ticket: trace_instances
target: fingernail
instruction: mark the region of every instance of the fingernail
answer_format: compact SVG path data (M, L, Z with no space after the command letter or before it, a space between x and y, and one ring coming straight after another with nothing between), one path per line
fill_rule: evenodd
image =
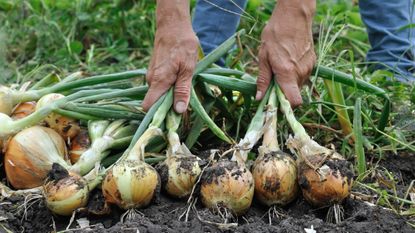
M260 100L262 96L262 91L257 91L256 96L256 100Z
M182 101L178 101L175 106L175 109L177 113L182 113L186 111L186 104Z

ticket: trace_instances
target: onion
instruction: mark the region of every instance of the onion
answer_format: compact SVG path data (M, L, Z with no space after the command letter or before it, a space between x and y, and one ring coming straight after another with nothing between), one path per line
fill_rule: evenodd
M86 177L92 174L88 174L85 178L75 173L69 172L64 168L58 164L53 164L52 169L49 173L47 182L43 186L43 193L47 207L55 214L66 216L70 216L74 211L87 205L90 191L98 184L101 182L101 176L97 175L92 179L87 180Z
M297 180L297 167L295 161L287 154L281 151L278 144L277 127L277 101L275 91L271 91L268 102L264 127L263 145L259 149L259 155L255 161L253 168L253 175L255 182L255 197L263 204L269 206L273 206L275 205L282 206L286 205L295 199L299 190ZM269 89L273 90L273 84Z
M169 146L167 150L167 158L158 168L160 175L163 189L170 195L177 198L184 198L190 195L197 180L201 172L201 169L199 165L201 159L191 153L185 145L180 143L179 135L176 132L180 124L181 117L171 109L167 116L167 122L166 124L168 131L167 137L169 142Z
M14 121L15 120L21 119L31 114L35 111L36 107L36 102L26 102L19 104L13 111L12 115L11 113L11 117Z
M166 160L161 164L159 169L161 178L162 186L165 191L170 195L177 198L183 198L188 197L191 193L196 182L201 172L201 169L199 165L201 159L193 155L187 155L186 157L180 156L168 156Z
M71 141L69 153L69 157L72 164L76 163L79 159L80 156L86 151L87 151L91 144L88 133L88 130L81 128L81 129L77 136Z
M255 182L255 196L260 202L268 206L279 205L286 205L295 199L299 190L297 182L297 169L295 161L287 154L281 151L275 151L260 155L256 160L252 171Z
M152 200L155 193L156 193L159 186L159 178L158 174L154 168L143 161L137 160L125 160L117 163L107 174L102 185L103 194L107 203L115 204L121 208L126 209L146 207Z
M51 168L53 163L57 163L66 168L70 165L65 161L66 151L65 141L54 131L48 128L39 126L35 126L23 130L10 139L6 149L4 164L7 178L10 183L14 188L21 189L33 188L42 185L45 179L47 174Z
M353 173L347 161L339 154L334 151L320 145L309 137L303 126L296 120L289 103L280 89L277 89L278 95L281 105L282 110L286 116L287 120L296 136L287 140L287 145L291 150L296 152L298 159L298 179L304 198L311 204L317 207L329 206L335 204L340 204L350 193L353 180Z
M345 160L338 154L326 148L319 145L313 140L301 143L302 142L295 142L295 139L291 139L287 144L294 149L306 159L299 160L298 180L304 197L308 202L314 206L319 207L329 206L335 204L340 204L350 193L353 181L353 173L350 167L350 163Z
M73 138L79 133L80 129L79 123L74 119L59 115L60 114L54 113L50 113L44 120L48 127L52 128L56 131L65 139L69 138ZM57 100L65 97L65 96L61 94L57 94L53 93L54 94L48 94L44 96L40 99L39 100L37 104L36 109L37 110Z
M214 210L223 207L229 210L234 214L238 216L243 214L250 208L254 194L254 181L251 172L246 168L244 164L236 161L221 160L206 169L202 175L201 180L201 189L200 191L202 203L208 208Z
M156 135L162 135L162 131L157 127L149 127L138 140L128 154L114 165L107 173L102 185L103 194L107 203L115 204L123 209L141 208L146 206L150 203L160 187L160 178L156 170L151 166L144 162L144 150L149 141Z

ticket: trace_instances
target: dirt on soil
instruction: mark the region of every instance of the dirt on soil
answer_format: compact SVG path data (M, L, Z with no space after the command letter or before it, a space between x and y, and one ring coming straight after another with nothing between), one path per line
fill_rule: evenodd
M190 210L187 223L184 217L179 220L180 216L187 210L186 200L174 200L162 194L148 207L125 216L123 211L115 207L111 207L111 212L104 215L96 215L92 213L104 213L100 210L103 204L101 190L97 189L92 194L89 205L93 209L88 213L82 211L77 213L72 224L68 227L71 218L54 216L48 211L40 195L3 197L0 203L0 232L50 232L54 231L77 232L171 232L246 232L250 233L259 232L305 232L305 228L314 228L318 233L325 232L415 232L414 228L407 224L408 219L400 216L390 210L364 202L360 200L348 199L343 203L344 215L344 221L338 224L330 223L326 221L328 209L316 209L310 206L300 197L288 206L279 210L282 217L272 219L270 225L267 208L256 204L243 216L229 221L225 224L223 219L218 215L213 214L198 203ZM380 164L398 176L408 185L414 177L415 156L408 156L397 160L396 157L388 158Z

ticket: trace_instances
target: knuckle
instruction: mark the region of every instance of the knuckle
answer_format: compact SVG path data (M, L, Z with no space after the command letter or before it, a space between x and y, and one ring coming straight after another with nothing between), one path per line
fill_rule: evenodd
M296 72L296 66L293 64L289 62L286 62L275 66L277 72L279 73L283 73L287 74L288 73L292 73Z
M180 84L178 85L176 85L174 91L175 95L179 97L186 97L190 95L189 92L190 94L190 87L188 85Z

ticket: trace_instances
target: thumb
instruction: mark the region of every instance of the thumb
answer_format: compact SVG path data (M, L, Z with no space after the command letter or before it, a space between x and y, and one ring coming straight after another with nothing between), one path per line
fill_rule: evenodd
M183 72L179 72L178 77L175 84L174 93L174 108L176 112L180 114L186 112L189 101L190 95L191 82L192 84L193 69L186 68Z
M272 74L272 70L268 62L267 56L266 56L265 52L260 52L259 57L259 75L257 81L257 85L256 100L258 100L262 99L266 92L271 80Z

